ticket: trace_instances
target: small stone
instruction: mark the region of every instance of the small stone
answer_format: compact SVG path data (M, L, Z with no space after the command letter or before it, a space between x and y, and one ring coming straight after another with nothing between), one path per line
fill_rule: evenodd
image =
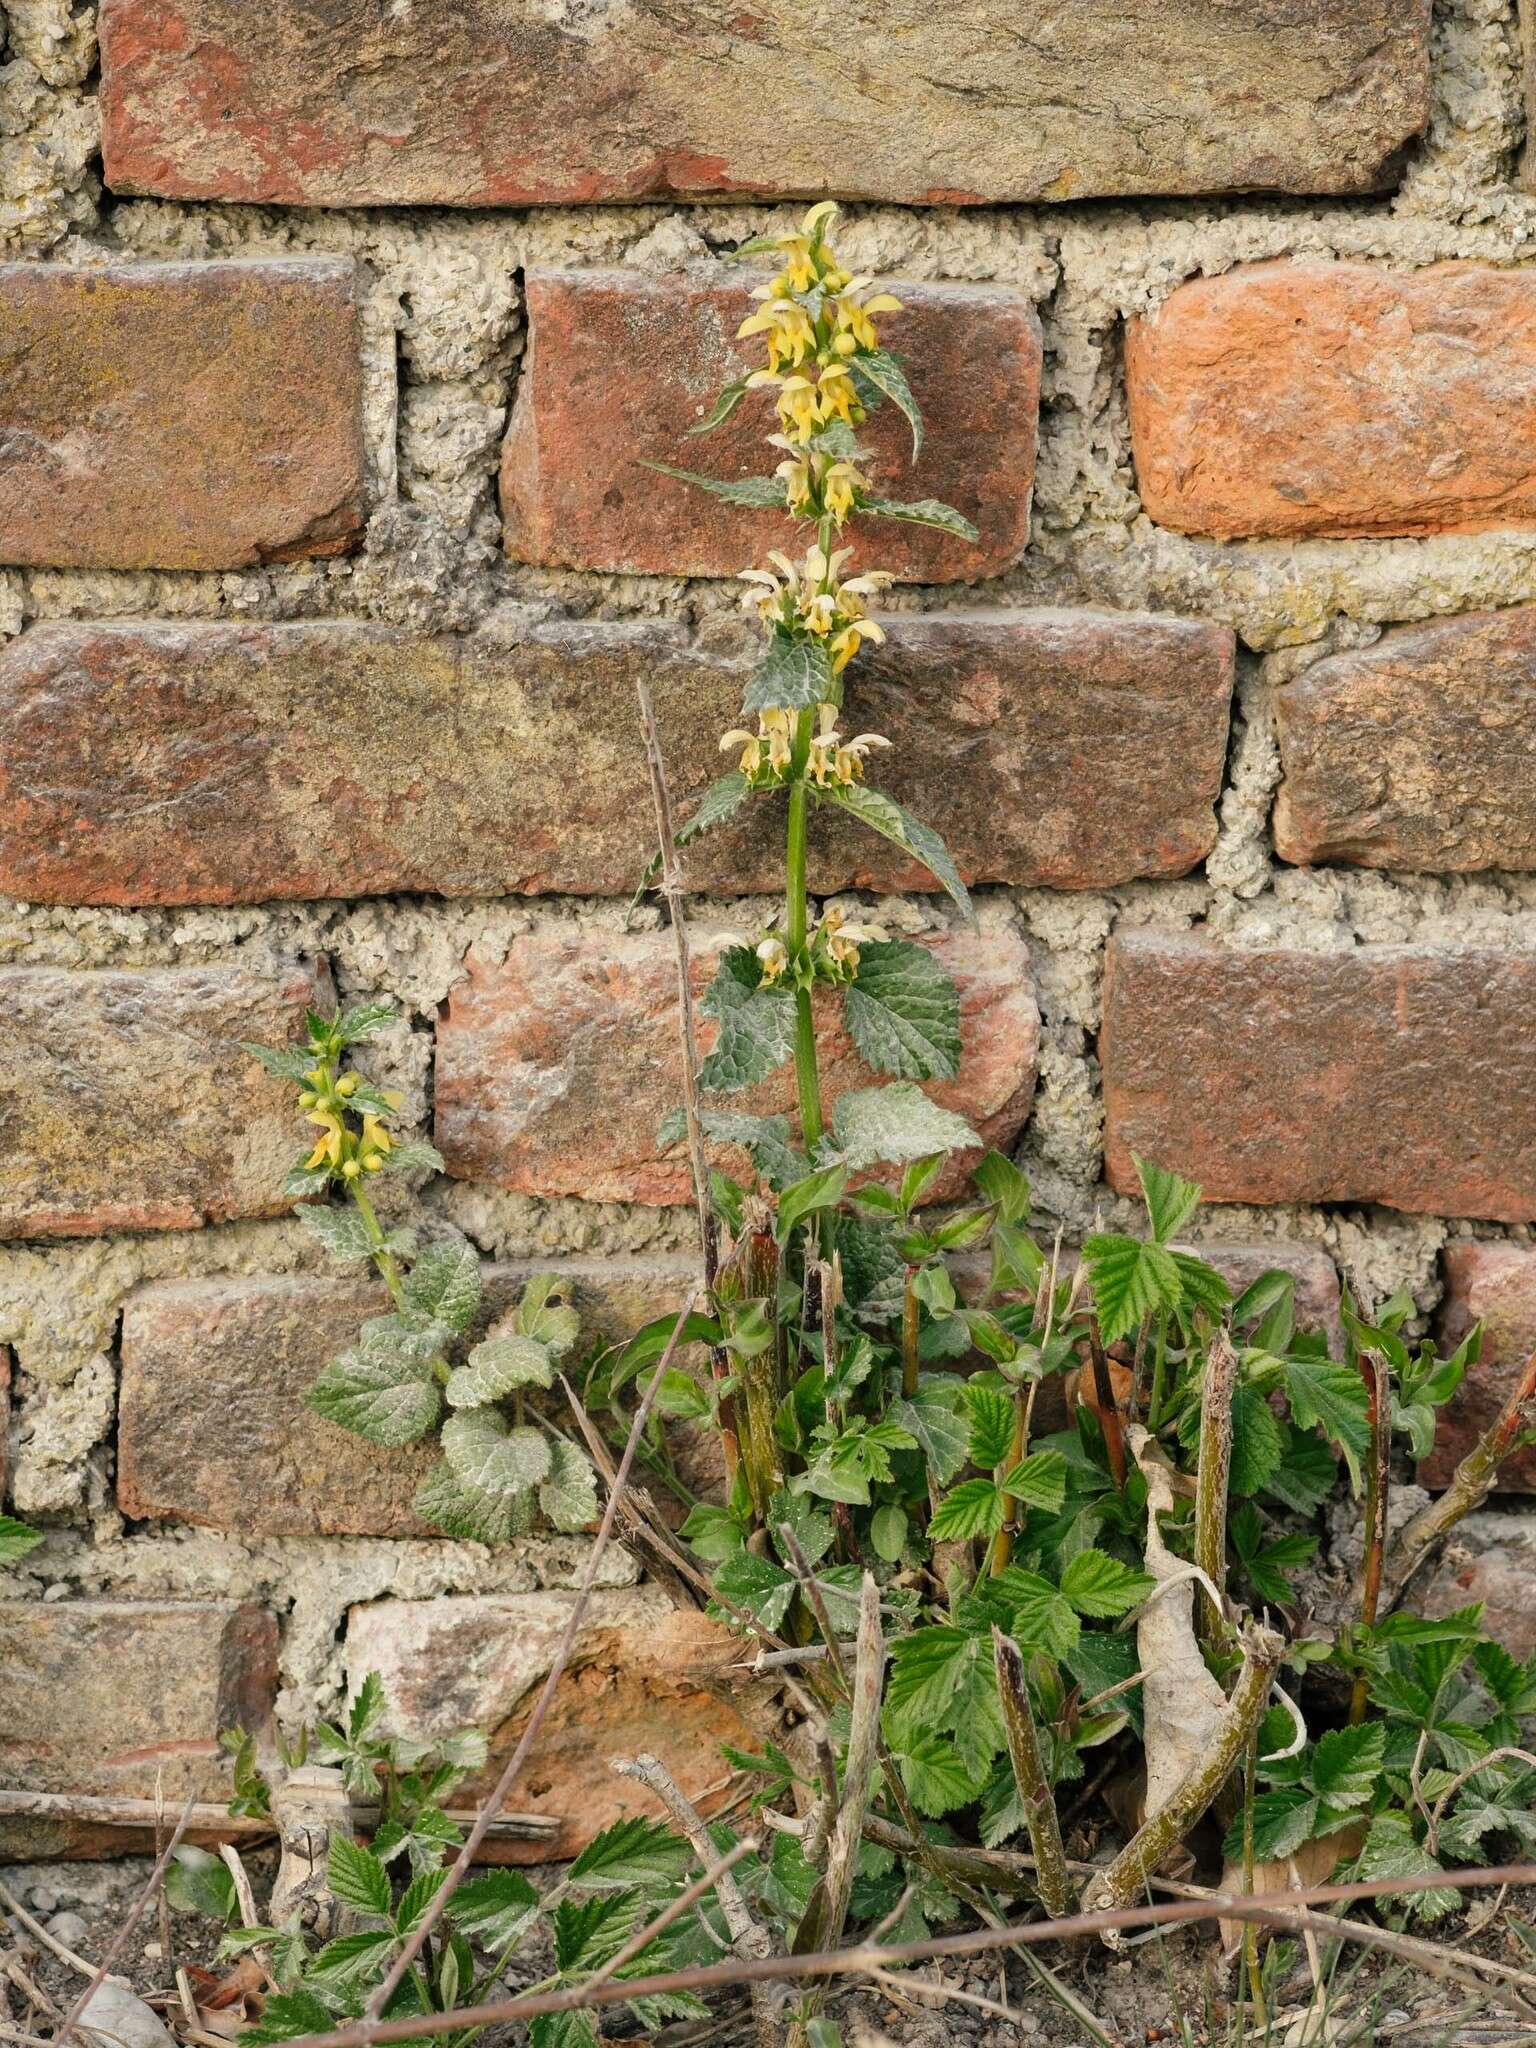
M78 1950L81 1944L89 1938L90 1930L88 1924L82 1916L72 1911L65 1911L57 1914L47 1922L50 1934L65 1947Z
M60 1906L60 1895L48 1886L42 1885L33 1888L29 1895L32 1908L39 1914L51 1914Z
M109 1978L94 1991L82 2011L81 2024L106 2048L173 2048L172 2037L154 2011L131 1990Z

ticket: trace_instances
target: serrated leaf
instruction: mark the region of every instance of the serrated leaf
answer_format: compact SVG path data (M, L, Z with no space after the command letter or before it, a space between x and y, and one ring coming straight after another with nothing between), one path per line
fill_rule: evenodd
M504 1949L533 1922L541 1910L540 1895L531 1883L518 1872L508 1869L497 1869L471 1879L458 1887L447 1909L448 1917L465 1934L475 1936L488 1950Z
M494 1497L470 1491L457 1478L445 1460L432 1469L416 1491L412 1511L422 1520L455 1540L498 1544L526 1531L532 1520L532 1497L524 1493Z
M44 1540L41 1532L10 1516L0 1514L0 1567L15 1564L34 1550Z
M966 1388L966 1403L969 1420L969 1461L983 1470L989 1470L1005 1462L1012 1445L1015 1427L1014 1406L1010 1397L1003 1389L979 1385L971 1385Z
M739 810L752 793L752 786L739 770L721 777L711 784L689 817L676 831L676 844L684 846L727 821Z
M1356 1493L1361 1486L1361 1461L1369 1451L1368 1397L1362 1377L1351 1366L1325 1358L1291 1356L1284 1361L1286 1393L1293 1421L1303 1429L1320 1428L1338 1448L1346 1461Z
M724 480L656 461L643 461L643 466L689 484L734 505L766 509L782 509L787 505L784 481L776 477L754 477L735 480Z
M1004 1500L999 1488L989 1479L975 1478L960 1483L942 1498L929 1523L928 1535L932 1541L964 1540L979 1535L994 1536L1004 1521Z
M822 639L796 638L775 626L764 655L747 684L743 705L743 714L754 715L770 709L803 710L832 698L833 680L829 650Z
M1380 1723L1343 1727L1321 1736L1311 1758L1310 1777L1316 1794L1335 1808L1352 1807L1366 1803L1373 1797L1385 1758L1386 1728Z
M1282 1462L1263 1483L1262 1492L1298 1513L1312 1514L1333 1492L1338 1480L1337 1466L1326 1445L1315 1437L1299 1430L1288 1429Z
M1067 1477L1066 1458L1057 1449L1034 1450L1006 1473L1003 1482L1004 1491L1030 1507L1052 1515L1059 1513L1064 1503Z
M951 1739L934 1733L920 1738L898 1756L898 1766L906 1792L920 1812L931 1818L939 1818L976 1798L979 1790Z
M321 1416L381 1446L397 1448L418 1440L436 1423L441 1407L440 1395L434 1382L402 1359L375 1359L358 1350L347 1351L326 1365L307 1397L307 1405Z
M961 910L974 929L975 915L969 894L940 835L887 794L860 782L847 785L831 784L816 792L819 798L847 810L862 823L904 849L924 865Z
M704 1089L733 1092L756 1084L791 1058L794 1044L795 1010L793 996L786 988L762 986L762 970L753 949L739 945L723 952L714 979L699 1004L703 1014L716 1020L719 1027L715 1045L699 1069L699 1083Z
M385 1169L392 1172L404 1172L421 1170L440 1171L444 1169L444 1159L436 1147L425 1141L417 1140L397 1145L385 1156Z
M260 2019L242 2029L239 2039L243 2048L268 2048L273 2044L329 2031L335 2025L335 2015L314 1993L302 1989L270 1995L265 1999Z
M349 1204L345 1206L319 1205L303 1205L295 1212L303 1224L331 1256L345 1262L359 1262L372 1256L373 1242L359 1212Z
M795 1578L772 1560L743 1551L723 1562L714 1575L715 1588L722 1596L749 1613L765 1628L776 1631L786 1614L796 1589Z
M1201 1194L1199 1186L1168 1170L1160 1168L1133 1154L1133 1160L1141 1185L1153 1239L1160 1244L1168 1244L1199 1205Z
M1024 1651L1041 1650L1057 1660L1068 1658L1076 1648L1082 1631L1076 1612L1059 1588L1039 1574L1011 1565L989 1581L989 1597L1011 1610L1011 1621L1007 1631Z
M240 1041L240 1049L256 1061L269 1073L276 1077L297 1083L304 1082L316 1064L314 1052L305 1048L275 1048L253 1042Z
M529 2031L531 2048L598 2048L599 2040L596 2019L590 2011L572 2009L552 2014L539 2015L531 2022Z
M959 998L956 986L929 949L906 940L885 940L862 945L855 981L844 989L844 1008L850 1035L863 1061L876 1071L912 1080L953 1079L958 1070L961 1048Z
M562 1438L550 1441L551 1464L548 1476L539 1484L538 1495L541 1509L551 1523L562 1532L574 1533L588 1527L597 1518L597 1495L595 1473L585 1457Z
M1187 1315L1190 1310L1202 1307L1212 1318L1219 1317L1228 1307L1231 1300L1231 1286L1220 1273L1193 1254L1175 1249L1170 1253L1179 1276L1181 1291L1180 1309Z
M912 435L912 460L918 460L923 442L923 425L921 413L913 395L900 359L883 348L855 356L851 364L854 381L866 405L874 406L882 397L891 400L907 420Z
M467 1239L456 1238L429 1245L405 1280L403 1292L408 1304L455 1332L464 1332L473 1318L482 1298L479 1255Z
M412 1933L426 1915L435 1897L448 1875L446 1868L439 1867L415 1874L403 1894L394 1914L395 1929L404 1937Z
M879 497L862 499L857 509L861 515L871 515L932 528L971 543L979 543L979 531L972 521L944 502L934 499L911 501L896 501Z
M1240 1499L1258 1492L1283 1462L1286 1440L1279 1422L1262 1393L1253 1386L1240 1384L1234 1389L1231 1406L1232 1427L1229 1484L1231 1495Z
M445 1393L450 1407L466 1410L496 1401L517 1389L532 1384L546 1389L553 1383L553 1365L545 1345L525 1336L514 1335L485 1339L470 1351L466 1364L450 1373Z
M305 1972L307 1982L323 1984L331 1993L358 1988L381 1977L384 1965L394 1946L396 1937L389 1928L344 1934L326 1944L308 1963Z
M392 1897L390 1881L385 1865L368 1849L337 1830L330 1835L327 1872L329 1886L339 1903L360 1912L379 1917L387 1917L391 1911Z
M1378 1815L1372 1822L1367 1839L1351 1874L1354 1880L1371 1881L1413 1875L1426 1875L1442 1868L1437 1859L1418 1843L1406 1816L1392 1813ZM1428 1922L1454 1910L1461 1904L1460 1893L1448 1888L1415 1893L1383 1894L1377 1903L1398 1902L1412 1915Z
M850 1171L859 1172L879 1163L903 1164L928 1155L978 1146L982 1141L961 1116L932 1102L912 1082L896 1082L887 1086L849 1092L837 1100L832 1119L833 1139Z
M969 1433L967 1419L957 1411L960 1389L952 1384L920 1384L911 1398L899 1397L888 1407L888 1416L916 1440L927 1460L932 1476L941 1485L947 1485L966 1463Z
M1116 1619L1142 1604L1154 1590L1156 1582L1149 1574L1134 1568L1098 1549L1090 1548L1073 1555L1062 1568L1060 1587L1062 1594L1079 1614L1092 1619Z
M548 1477L553 1462L548 1438L539 1430L528 1426L511 1427L497 1409L480 1408L451 1414L444 1423L441 1436L443 1451L456 1478L473 1493L497 1497L527 1492Z
M1089 1235L1082 1249L1103 1343L1108 1346L1136 1330L1144 1316L1159 1309L1176 1307L1182 1297L1182 1284L1175 1260L1165 1247L1117 1234Z
M347 1732L350 1741L355 1744L364 1740L385 1709L385 1692L382 1677L376 1670L365 1675L348 1709Z
M580 1900L563 1898L553 1916L556 1959L562 1973L593 1970L609 1959L640 1923L648 1905L646 1892L636 1887L599 1892Z
M693 1856L689 1844L663 1822L633 1816L609 1826L581 1851L567 1872L567 1884L607 1889L632 1886L658 1886L671 1884L686 1874Z
M1253 1802L1254 1855L1257 1861L1280 1861L1294 1854L1314 1833L1319 1813L1318 1799L1303 1785L1280 1787L1258 1793ZM1229 1828L1223 1847L1227 1860L1240 1865L1244 1855L1244 1817L1240 1812Z
M345 1046L374 1037L379 1030L396 1021L398 1012L394 1004L386 1000L375 1000L350 1006L341 1012L336 1021L335 1032Z

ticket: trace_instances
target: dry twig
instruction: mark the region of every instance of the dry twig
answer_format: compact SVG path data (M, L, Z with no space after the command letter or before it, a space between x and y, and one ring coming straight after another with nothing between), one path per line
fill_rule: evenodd
M102 1984L132 1935L152 1899L157 1896L171 1858L186 1829L195 1801L189 1796L174 1830L157 1859L149 1877L130 1911L113 1937L93 1976L62 2023L58 2039L66 2044L83 2011Z

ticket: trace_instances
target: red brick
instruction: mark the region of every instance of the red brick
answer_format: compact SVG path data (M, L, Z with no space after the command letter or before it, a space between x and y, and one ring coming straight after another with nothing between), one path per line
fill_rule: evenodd
M532 1862L571 1857L605 1827L628 1815L656 1816L651 1795L608 1769L612 1757L649 1752L662 1758L685 1793L712 1818L733 1790L719 1747L757 1748L752 1717L756 1682L729 1668L742 1660L741 1641L694 1611L674 1611L658 1588L642 1587L596 1594L570 1663L509 1803L515 1810L559 1816L563 1824L553 1842L507 1844L506 1860ZM388 1600L351 1609L344 1648L348 1683L354 1692L371 1670L382 1674L392 1730L427 1739L478 1726L491 1738L490 1767L461 1794L468 1805L487 1794L525 1727L576 1595L548 1592L513 1596Z
M437 1034L436 1141L452 1174L529 1194L668 1205L692 1200L687 1159L679 1149L658 1159L655 1140L659 1123L680 1101L674 946L669 932L632 935L567 925L513 940L502 961L471 954L468 978L454 989ZM964 1049L958 1081L928 1086L933 1098L966 1115L989 1144L1008 1146L1032 1107L1039 1022L1024 946L1013 934L943 935L932 946L960 986ZM822 1072L827 1105L848 1089L873 1084L829 1006L823 1013ZM794 1084L787 1071L728 1101L751 1114L791 1109ZM717 964L715 947L695 937L695 987L701 995ZM968 1155L960 1155L935 1185L934 1200L962 1188ZM711 1021L700 1018L701 1050L714 1041Z
M1137 484L1148 516L1166 527L1213 537L1383 536L1530 527L1536 523L1536 279L1527 272L1461 263L1401 273L1356 263L1281 262L1246 267L1181 286L1154 314L1132 321L1126 338L1126 373Z
M172 264L0 265L0 563L93 568L223 569L347 551L361 538L364 510L360 343L352 263L327 260L266 259Z
M272 1710L277 1686L277 1628L264 1609L216 1602L177 1604L148 1601L13 1601L0 1603L0 1784L16 1789L150 1800L162 1782L166 1807L173 1815L189 1796L216 1802L229 1798L229 1771L217 1741L222 1726L261 1727ZM0 1817L0 1858L33 1860L57 1855L94 1855L144 1846L143 1835L70 1821Z
M769 394L751 393L728 424L698 441L685 436L706 415L719 389L762 358L743 355L732 337L750 305L746 272L714 285L631 269L534 270L525 279L530 336L502 462L501 491L508 550L519 561L592 570L729 577L786 542L784 515L744 510L642 466L647 461L684 466L724 479L770 473L777 454L762 438L777 427ZM854 522L859 566L886 566L907 582L973 581L998 573L1016 559L1028 541L1041 366L1041 330L1026 296L1003 286L901 284L905 313L889 316L882 338L903 355L929 430L922 457L912 466L909 429L893 405L880 406L863 437L871 451L870 471L882 493L898 499L941 498L971 518L981 531L979 545L891 521Z
M279 1214L287 1205L277 1189L299 1146L291 1085L266 1075L239 1047L242 1040L282 1044L297 1035L307 1004L329 1001L328 975L308 965L275 970L229 965L76 972L37 966L0 969L0 1238L85 1235L114 1230L178 1229L235 1217Z
M294 624L64 623L38 625L0 649L0 888L24 900L76 904L215 903L425 891L451 895L541 891L628 895L647 862L654 837L644 765L636 740L635 679L649 677L676 793L686 798L718 771L717 736L736 721L750 656L724 661L671 624L553 621L506 645L492 632L431 640L386 626L334 619ZM892 619L887 649L871 651L849 674L848 718L893 740L881 783L942 831L966 879L1081 888L1185 871L1210 849L1225 755L1234 640L1224 628L1154 615L1007 610ZM782 862L780 807L766 803L689 852L689 885L727 895L774 887ZM928 872L827 807L813 829L813 885L932 888ZM1145 774L1149 749L1164 756L1164 773Z
M1523 1083L1536 989L1536 958L1488 949L1373 944L1338 953L1282 948L1244 952L1198 936L1140 931L1115 938L1109 948L1100 1052L1104 1079L1107 1178L1119 1190L1136 1189L1133 1152L1199 1181L1208 1200L1248 1202L1378 1202L1404 1210L1518 1221L1536 1218L1536 1110Z
M1429 0L1337 0L1301 10L1287 0L1135 0L1107 12L1096 0L1066 0L1021 32L1004 0L983 0L961 12L910 9L860 25L854 62L833 62L804 10L699 8L682 21L641 10L579 17L481 0L417 9L363 0L104 0L101 12L106 178L112 190L309 205L411 204L485 206L703 195L839 193L913 204L1271 188L1295 192L1374 190L1392 178L1400 149L1427 121Z
M1286 860L1304 863L1346 861L1376 868L1416 870L1528 869L1536 860L1536 607L1517 607L1392 631L1374 646L1322 660L1277 692L1278 733L1284 774L1274 816L1276 851Z
M1454 1242L1444 1252L1445 1299L1439 1315L1438 1334L1445 1349L1456 1348L1476 1321L1484 1324L1480 1356L1448 1408L1442 1411L1434 1453L1418 1468L1421 1484L1438 1489L1448 1484L1456 1465L1500 1414L1536 1344L1536 1249L1505 1242ZM1536 1448L1517 1452L1501 1469L1498 1491L1536 1492Z
M117 1463L119 1508L129 1517L201 1524L249 1537L321 1535L416 1536L436 1534L410 1512L415 1488L438 1455L435 1444L383 1451L309 1411L304 1399L328 1359L352 1341L361 1319L388 1306L381 1293L364 1282L309 1274L153 1283L130 1297L123 1314ZM485 1271L486 1319L508 1305L533 1271L559 1273L582 1315L584 1337L622 1343L644 1322L681 1303L696 1279L696 1261L592 1259L490 1266Z

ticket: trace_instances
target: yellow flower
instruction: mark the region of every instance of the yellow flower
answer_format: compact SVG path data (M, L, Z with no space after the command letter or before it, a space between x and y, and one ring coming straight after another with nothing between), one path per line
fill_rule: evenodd
M815 482L811 466L804 460L786 460L776 466L775 474L784 479L788 509L797 517L813 517L816 511ZM786 437L772 436L771 440L780 441Z
M777 404L778 415L785 432L794 435L800 443L807 442L828 417L817 387L808 377L798 373L782 379Z
M873 620L862 618L848 624L832 638L829 644L834 675L840 675L858 651L863 641L867 640L875 644L882 644L886 637L882 628Z
M840 460L831 464L821 481L822 503L840 526L855 509L857 494L868 489L869 480L851 461Z
M756 946L756 956L761 966L764 986L772 986L780 980L788 966L788 953L783 943L779 938L770 935Z
M304 1170L311 1171L325 1165L334 1170L342 1164L346 1139L344 1127L338 1115L328 1110L313 1113L305 1120L321 1129L321 1135L312 1152L304 1163Z
M736 338L744 339L756 334L768 335L770 369L775 371L798 365L814 352L816 345L815 325L806 309L795 300L771 295L760 309L741 324Z
M813 943L813 949L823 952L840 976L850 978L860 964L860 946L885 940L888 935L885 929L879 926L848 923L843 912L834 906L826 911L818 926Z
M750 780L755 780L765 773L776 779L788 770L792 756L792 736L789 713L779 709L769 709L759 714L759 729L756 735L744 729L733 729L721 737L720 750L725 752L741 745L740 770Z
M854 277L838 292L834 309L835 325L834 348L846 337L858 349L874 352L880 345L877 331L870 316L877 313L902 311L902 302L889 293L879 293L867 300L862 296L873 280L866 277Z
M363 1169L372 1172L381 1169L389 1152L394 1148L395 1140L374 1114L364 1114L361 1137L358 1142L358 1155Z
M826 701L817 707L817 729L811 741L808 763L808 774L817 784L824 787L829 779L837 780L837 755L840 737L836 729L837 707Z
M843 362L834 362L822 368L817 389L820 418L824 424L838 417L854 427L862 421L864 414L851 373Z

